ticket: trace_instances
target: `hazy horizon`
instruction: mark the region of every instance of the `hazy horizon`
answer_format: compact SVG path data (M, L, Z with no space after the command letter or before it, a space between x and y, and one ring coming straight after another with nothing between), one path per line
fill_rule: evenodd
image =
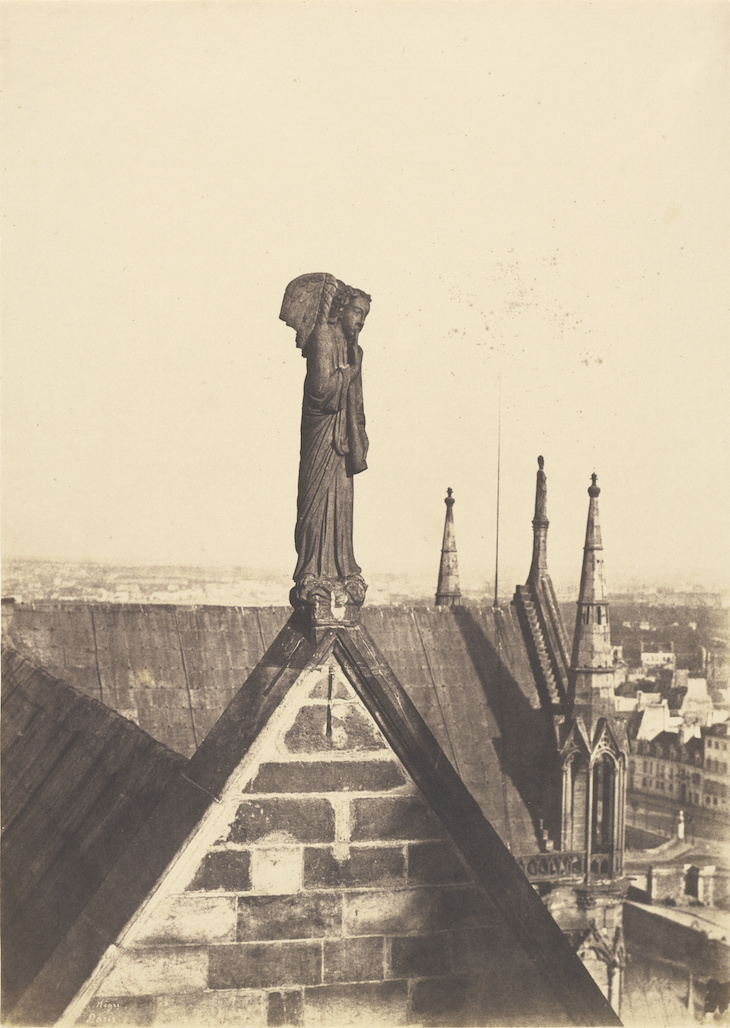
M281 586L281 603L287 604L290 572L281 568L252 565L211 564L139 563L121 563L106 561L80 560L61 561L53 558L4 557L2 563L3 595L8 595L4 585L8 575L15 571L14 565L58 565L73 569L112 571L162 572L167 569L174 573L190 572L193 578L200 583L216 580L216 576L233 576L238 572L245 572L251 580ZM633 577L614 576L608 599L620 595L675 592L680 595L691 593L729 596L730 592L717 581L696 578L686 579L676 576L672 579L644 579ZM415 573L408 569L395 569L384 572L378 572L368 575L371 592L381 592L388 582L398 594L426 597L435 593L438 571ZM490 576L467 572L459 577L463 595L492 597L494 589L494 573ZM501 599L509 598L515 586L526 579L526 569L505 567L500 569L499 594ZM580 572L580 567L573 578L553 579L556 590L564 602L578 595Z

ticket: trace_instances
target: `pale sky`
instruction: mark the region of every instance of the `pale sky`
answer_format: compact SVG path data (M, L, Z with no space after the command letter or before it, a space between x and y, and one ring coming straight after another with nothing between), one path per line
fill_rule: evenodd
M4 447L3 536L5 556L153 563L243 564L293 571L300 407L305 364L278 312L287 282L304 272L327 271L373 295L371 314L361 337L370 470L355 479L355 553L365 573L437 573L447 485L453 487L462 586L475 589L494 572L498 380L502 380L501 577L523 581L529 569L536 457L544 453L548 478L549 564L557 582L578 580L591 472L598 472L608 585L632 577L730 584L728 438L730 6L722 2L523 2L61 2L3 3L3 283Z

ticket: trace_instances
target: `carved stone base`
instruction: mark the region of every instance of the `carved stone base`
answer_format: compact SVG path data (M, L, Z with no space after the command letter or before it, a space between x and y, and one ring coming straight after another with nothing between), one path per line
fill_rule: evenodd
M358 623L360 610L368 586L360 575L347 577L346 579L317 577L308 575L294 585L290 593L290 602L295 609L305 616L309 624L315 629L354 625Z
M597 882L583 885L576 888L577 906L585 910L622 901L628 892L629 878L618 878L611 881Z

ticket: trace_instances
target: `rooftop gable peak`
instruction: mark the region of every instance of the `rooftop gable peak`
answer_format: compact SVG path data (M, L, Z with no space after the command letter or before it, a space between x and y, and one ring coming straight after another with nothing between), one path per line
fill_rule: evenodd
M61 945L18 1007L27 1024L58 1019L94 1017L134 979L147 997L153 975L156 994L174 995L176 975L207 1004L212 990L234 991L241 1003L253 1004L250 1023L265 1022L270 985L291 983L304 988L305 1002L317 1003L327 985L327 963L356 938L452 932L447 909L457 891L471 890L514 955L516 981L532 966L537 1003L568 1024L616 1024L615 1016L457 774L363 626L332 628L316 646L291 618L113 872L89 902L69 948ZM425 974L408 945L392 942L394 964L385 977L415 979L398 1002L409 1003L428 988L417 984ZM403 838L402 818L386 819L382 838L363 837L374 830L372 805L413 802L420 811ZM418 893L408 910L429 923L390 926L389 903L402 912L405 894ZM371 923L362 888L381 890L381 922ZM192 930L181 926L177 904L207 912ZM78 978L72 952L98 950L96 962ZM264 965L270 942L281 946L274 966ZM491 992L472 983L482 1003ZM414 1016L418 1011L404 1008L393 1017ZM99 962L108 949L111 963ZM425 840L417 831L433 831Z
M600 718L596 726L594 734L594 740L592 748L592 754L594 758L605 752L609 753L617 759L622 753L622 747L613 728L612 720L604 718Z
M563 763L574 754L579 753L589 761L593 749L592 745L591 736L582 718L578 717L567 722L560 726L565 732L564 738L560 746L560 753Z

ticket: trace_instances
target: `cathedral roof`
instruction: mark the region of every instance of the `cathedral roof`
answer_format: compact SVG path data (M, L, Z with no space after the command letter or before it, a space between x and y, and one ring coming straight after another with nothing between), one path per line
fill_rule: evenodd
M90 893L104 880L115 858L135 836L176 773L187 764L186 760L95 699L86 696L8 649L2 651L3 759L2 904L4 1004L10 1006L34 976L81 913Z
M550 719L542 710L517 617L512 609L371 607L363 607L362 620L470 792L514 854L531 854L537 850L536 831L555 748ZM5 634L19 652L78 689L135 722L153 738L188 758L193 755L292 613L289 607L226 607L57 602L8 604Z
M26 988L11 1016L23 1023L46 1024L58 1019L83 986L100 974L100 961L117 962L121 936L143 903L154 903L154 891L173 858L201 831L208 815L238 781L248 791L242 769L253 760L254 787L277 772L278 764L261 764L256 747L291 701L311 703L311 683L326 663L337 663L385 740L451 839L476 886L495 907L517 953L530 960L547 1008L559 1004L569 1024L614 1024L613 1013L461 779L365 627L332 629L318 645L299 632L295 618L286 622L249 675L242 676L234 697L189 761L170 752L133 724L8 650L7 655L11 734L28 735L28 744L7 745L8 765L21 798L17 809L30 815L7 846L12 870L4 867L6 888L46 889L46 915L54 933L39 967L16 985L16 994ZM440 642L421 649L424 656L441 657L430 669L431 689L443 710L446 700L438 686L463 645L483 692L489 691L488 673L507 674L488 662L489 642L476 618L440 626L448 630ZM103 669L116 664L119 674L111 679L120 688L127 670L127 700L138 690L155 689L154 668L162 679L159 689L175 689L160 673L165 664L152 654L170 651L161 643L176 618L157 620L158 635L144 633L145 666L134 666L135 647L127 646L127 668L104 648L93 616L94 660L103 694ZM53 914L68 882L79 887L81 900L63 922L53 926ZM101 790L105 798L88 802L88 827L75 836L69 822L82 815L84 789ZM143 622L165 612L140 608L123 611L131 635L134 612ZM438 614L416 622L418 631L439 639ZM71 645L68 621L64 641L55 636L56 655L82 656ZM45 869L34 869L33 844L51 856ZM57 863L54 854L66 846L74 851L74 866ZM443 717L443 725L454 728L468 712L456 703L457 714ZM210 695L194 695L187 677L190 724L195 725L193 701ZM211 636L221 665L226 640ZM179 661L185 666L186 643L178 630ZM500 650L506 654L510 634L502 628ZM87 872L80 852L96 855ZM17 940L11 930L5 941L14 949ZM453 675L451 693L458 693L459 680ZM28 866L23 866L16 853L26 853ZM508 699L517 703L514 683ZM9 634L18 642L18 624ZM320 774L317 762L306 765ZM332 765L347 770L345 760Z

